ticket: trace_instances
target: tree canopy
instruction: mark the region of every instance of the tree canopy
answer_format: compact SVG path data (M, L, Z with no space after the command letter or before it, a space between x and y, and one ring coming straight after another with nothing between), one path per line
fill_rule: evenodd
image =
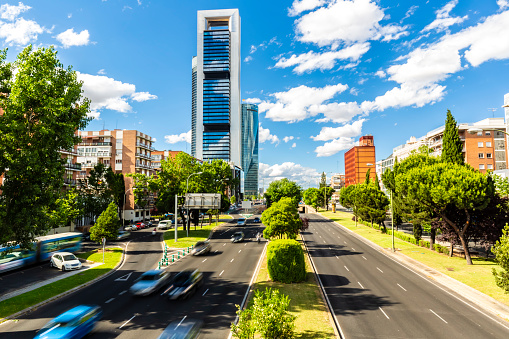
M264 237L268 239L273 238L277 238L281 239L285 237L291 239L295 239L302 225L302 221L299 217L297 206L295 205L290 197L284 197L267 209L262 214L262 222L266 227L263 233Z
M464 164L464 159L462 151L463 147L463 143L462 143L458 133L458 129L456 121L449 110L447 110L447 115L445 125L445 129L443 133L442 148L442 152L441 157L443 162L449 163L460 164Z
M95 224L90 230L90 239L95 242L100 243L103 237L109 240L115 240L118 235L120 224L117 212L117 207L115 203L111 202L108 206L106 210L100 215Z
M267 206L270 207L271 204L277 202L283 198L287 197L291 198L295 206L298 206L298 204L302 198L302 188L295 182L291 181L286 178L285 178L271 182L268 188L265 193L265 197L267 202Z

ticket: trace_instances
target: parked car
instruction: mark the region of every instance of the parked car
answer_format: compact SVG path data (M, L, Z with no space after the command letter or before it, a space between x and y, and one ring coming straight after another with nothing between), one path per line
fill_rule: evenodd
M163 229L163 230L172 228L173 221L171 220L161 220L157 226L158 229Z
M145 223L141 222L138 222L135 224L138 229L144 229L146 227Z
M116 239L117 240L124 240L129 238L130 236L130 232L128 231L119 231L118 235Z
M91 332L102 316L102 311L100 307L95 305L79 305L61 314L49 322L42 328L40 329L35 337L37 339L75 338L82 338Z
M139 229L135 226L137 225L129 225L124 227L124 231L136 231Z
M245 236L243 232L236 232L232 235L231 240L232 243L242 242L244 240Z
M180 272L173 277L169 283L169 287L165 290L163 294L167 296L169 300L185 299L192 295L203 283L203 275L200 271L196 269L197 270L185 270Z
M161 288L166 285L170 277L170 273L164 270L151 270L142 274L134 283L130 288L130 292L134 295L141 296L145 296L157 291Z
M203 323L199 320L189 319L179 321L175 321L169 324L158 338L159 339L193 339L198 337L201 328Z
M81 263L75 255L69 252L59 252L52 255L50 259L50 267L55 267L64 271L76 269L81 269L82 265Z
M253 220L253 223L261 223L261 219L259 217L255 217Z
M208 241L198 241L193 248L193 249L191 253L196 256L199 255L204 255L210 252L211 248L210 242Z
M245 226L246 224L246 219L244 218L239 218L237 222L237 226Z

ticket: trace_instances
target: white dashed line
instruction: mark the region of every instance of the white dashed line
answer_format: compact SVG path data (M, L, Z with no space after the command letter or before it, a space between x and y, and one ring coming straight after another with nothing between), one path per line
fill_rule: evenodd
M363 256L361 257L365 260L366 260L368 259Z
M399 284L397 284L399 287L405 291L408 291L404 288Z
M116 299L114 298L112 298L110 299L105 302L107 304Z
M363 285L359 282L357 283L362 287L360 288L364 289Z
M381 312L386 316L386 318L390 320L390 319L384 311L383 311L381 307L378 308L382 311Z
M345 266L344 266L347 271L349 271L349 269Z
M352 250L355 251L356 251L355 248L352 247Z
M132 320L136 315L132 315L134 316L132 317L119 327L119 329L120 329Z
M227 244L225 243L222 245L225 246Z
M233 262L234 261L234 257L233 260L232 258L230 262Z
M325 239L324 242L325 243L326 243Z
M210 290L208 289L201 295L203 296Z
M237 253L239 253L243 250L239 250L239 252Z
M207 258L203 260L202 263L206 261L207 259Z
M382 273L384 272L379 268L377 267L376 266L377 270L378 270Z
M224 272L224 270L220 272L222 273L219 274L220 277Z
M215 250L214 253L218 252L218 250Z
M122 295L126 293L128 291L126 290L123 291L118 294L121 295Z
M449 323L446 321L437 314L432 310L430 309L431 312L435 315L441 320L447 324Z
M345 244L348 244L346 243L348 242L344 241Z

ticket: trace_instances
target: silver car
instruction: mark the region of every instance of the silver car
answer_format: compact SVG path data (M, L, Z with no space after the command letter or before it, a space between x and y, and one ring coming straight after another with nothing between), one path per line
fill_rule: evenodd
M130 293L137 296L145 296L157 291L164 286L165 286L169 279L170 273L164 270L151 270L142 274L135 282L130 289Z

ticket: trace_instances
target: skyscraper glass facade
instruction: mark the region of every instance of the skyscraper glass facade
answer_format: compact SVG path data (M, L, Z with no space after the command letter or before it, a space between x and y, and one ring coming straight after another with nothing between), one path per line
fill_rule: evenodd
M195 55L192 60L192 126L191 130L192 132L191 151L191 155L196 158L196 138L197 116L197 58Z
M258 196L258 171L259 167L258 150L258 106L253 104L242 104L242 121L241 125L242 131L242 165L244 172L244 197Z

